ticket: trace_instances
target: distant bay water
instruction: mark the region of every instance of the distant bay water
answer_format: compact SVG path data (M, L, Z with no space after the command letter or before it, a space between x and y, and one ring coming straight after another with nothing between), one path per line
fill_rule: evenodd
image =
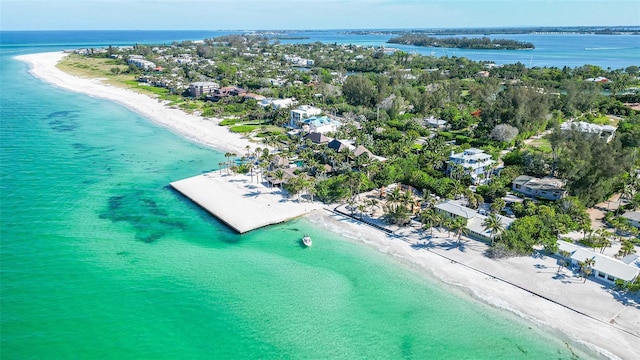
M272 35L282 43L307 43L316 42L359 45L366 46L383 46L397 48L407 52L430 56L466 57L476 61L489 61L498 64L506 64L519 62L529 67L574 67L589 64L612 69L622 69L632 65L640 66L640 35L605 35L583 34L492 34L487 36L491 38L510 39L533 43L536 48L532 50L480 50L422 47L385 43L393 36L376 34L362 35L351 34L341 30L307 31L289 31L279 35ZM202 31L46 31L0 32L1 46L22 47L35 45L42 47L59 49L64 47L146 44L169 44L174 41L197 40L231 34L245 33L241 31ZM477 37L482 35L460 35L458 36Z
M0 306L0 356L4 359L126 359L402 359L556 359L589 358L564 339L421 276L372 249L318 229L304 218L239 236L167 187L171 181L215 169L225 154L190 143L117 104L57 89L29 75L26 65L13 59L15 55L83 46L185 40L196 33L96 33L90 36L49 33L18 38L3 32L0 58ZM312 234L315 246L307 252L297 244L302 233Z

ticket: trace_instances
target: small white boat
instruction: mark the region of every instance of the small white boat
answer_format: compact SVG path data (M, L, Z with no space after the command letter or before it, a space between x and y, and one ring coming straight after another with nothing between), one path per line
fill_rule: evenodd
M305 246L309 247L312 246L312 241L311 237L305 234L303 238L302 237L302 242Z

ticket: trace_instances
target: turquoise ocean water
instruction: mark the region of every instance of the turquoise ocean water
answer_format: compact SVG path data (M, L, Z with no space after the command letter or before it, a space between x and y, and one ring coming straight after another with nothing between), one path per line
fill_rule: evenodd
M51 50L51 46L22 46L5 46L0 57L0 148L0 275L0 358L5 359L322 359L552 359L589 358L574 345L508 313L483 304L414 273L373 249L321 230L302 219L239 236L167 187L168 182L214 169L224 158L222 153L190 143L122 107L106 101L59 90L28 75L26 65L12 59L16 54ZM315 247L303 250L297 242L303 232L312 234Z

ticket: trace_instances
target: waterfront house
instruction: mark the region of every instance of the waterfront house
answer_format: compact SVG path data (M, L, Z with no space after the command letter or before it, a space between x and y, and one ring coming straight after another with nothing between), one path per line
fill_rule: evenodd
M301 126L299 123L308 118L322 114L322 109L308 105L302 105L297 108L290 111L290 119L289 126L292 128L300 128Z
M214 91L220 87L218 83L212 82L194 82L189 85L189 92L192 97L198 98L204 95L211 95Z
M462 152L458 153L451 152L449 159L448 173L451 174L454 165L459 165L462 167L465 174L470 175L474 184L481 184L486 182L491 172L495 161L491 159L491 155L484 153L484 151L476 148L470 148Z
M564 184L562 180L551 177L540 178L524 175L520 175L512 182L512 190L530 197L552 200L557 200L562 198L565 194Z
M558 240L558 251L555 255L559 255L561 250L570 253L568 260L572 266L576 267L587 259L594 259L594 264L592 267L594 278L609 283L613 283L617 280L621 280L627 282L633 281L640 273L640 267L636 266L634 262L627 263L592 251L588 249L566 241Z
M464 206L457 202L452 200L450 200L434 205L437 212L451 218L461 218L466 219L467 223L466 228L468 232L468 236L485 241L490 241L496 236L491 234L490 230L484 228L483 224L487 216L481 214L475 210ZM513 219L501 215L497 215L504 229L506 229L512 224Z

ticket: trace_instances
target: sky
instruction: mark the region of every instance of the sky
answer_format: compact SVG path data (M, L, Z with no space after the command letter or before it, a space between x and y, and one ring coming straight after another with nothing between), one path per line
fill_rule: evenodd
M417 0L0 0L0 30L232 30L363 29L418 28L522 27L536 26L640 26L640 1L635 0Z

